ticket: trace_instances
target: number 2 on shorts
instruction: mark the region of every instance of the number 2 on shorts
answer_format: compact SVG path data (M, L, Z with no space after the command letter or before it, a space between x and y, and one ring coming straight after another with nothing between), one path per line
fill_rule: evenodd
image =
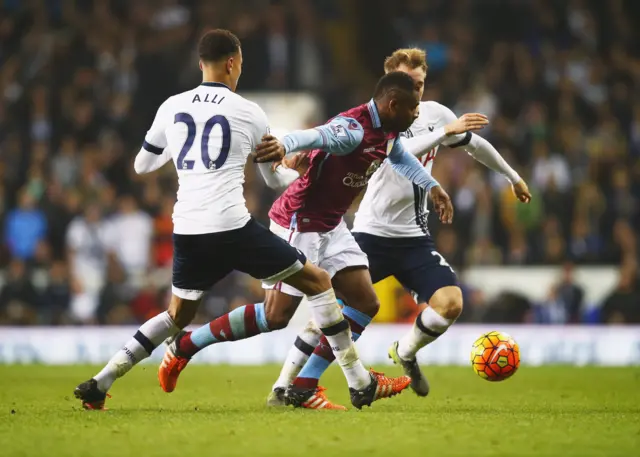
M444 258L441 254L436 251L431 251L431 254L439 258L439 264L442 266L448 267L451 271L455 273L453 269L450 265Z

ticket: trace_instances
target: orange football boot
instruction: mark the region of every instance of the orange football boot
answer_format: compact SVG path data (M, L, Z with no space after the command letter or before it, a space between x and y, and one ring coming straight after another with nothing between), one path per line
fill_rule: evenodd
M400 393L408 387L411 383L411 378L407 376L401 376L397 378L389 378L382 373L370 370L372 381L369 385L362 389L358 390L350 388L351 403L360 410L363 406L370 406L373 402L383 398L387 398L392 397Z
M318 386L309 398L305 401L300 404L301 409L302 408L320 410L332 410L347 411L346 407L341 405L332 403L325 395L326 387Z
M187 365L190 360L189 358L178 355L176 350L177 346L176 341L180 338L178 337L167 347L162 361L158 369L158 379L161 387L165 392L169 393L175 390L178 379L181 372Z

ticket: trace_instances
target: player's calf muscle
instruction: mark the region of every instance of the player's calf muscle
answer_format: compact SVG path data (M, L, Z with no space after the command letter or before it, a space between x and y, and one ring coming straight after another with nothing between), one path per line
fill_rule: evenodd
M440 289L435 292L429 301L429 305L439 314L443 317L449 319L456 319L461 314L463 306L463 301L461 289L456 286L448 286Z
M176 326L182 329L191 323L195 317L200 300L195 301L183 299L174 295L172 295L170 304L168 310L168 314L173 320Z
M361 267L350 267L340 271L333 277L332 282L334 287L344 299L349 306L371 317L375 317L379 310L380 306L380 302L371 283L370 274L367 268Z
M307 261L302 270L301 270L282 281L308 296L313 296L324 292L332 288L331 279L328 273L322 269Z
M293 316L302 298L291 296L275 290L270 290L266 292L265 301L265 314L268 326L271 331L285 328Z

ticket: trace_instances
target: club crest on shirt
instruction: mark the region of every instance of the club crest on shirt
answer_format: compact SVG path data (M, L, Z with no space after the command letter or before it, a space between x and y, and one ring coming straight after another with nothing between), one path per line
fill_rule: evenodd
M366 177L367 179L380 167L381 163L381 161L379 160L374 160L370 165L366 172Z
M428 130L431 132L433 132L435 128L436 127L432 124L428 125Z

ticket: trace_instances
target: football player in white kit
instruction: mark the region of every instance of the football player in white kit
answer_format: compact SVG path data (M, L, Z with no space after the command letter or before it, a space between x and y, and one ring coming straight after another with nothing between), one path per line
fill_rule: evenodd
M170 97L160 107L134 164L137 173L150 173L173 159L180 183L173 215L174 229L174 248L172 294L169 309L144 323L97 375L76 387L74 394L86 409L103 409L106 396L113 383L150 354L164 340L171 339L192 321L204 293L233 270L242 271L266 283L274 284L281 281L298 289L305 295L315 321L329 340L347 379L352 396L363 397L366 405L375 399L377 383L359 360L348 325L340 311L328 273L309 262L301 252L255 221L248 212L243 194L244 170L247 159L268 132L266 115L259 106L234 93L243 67L241 47L237 37L227 30L213 30L203 34L198 47L203 83L195 89ZM269 299L264 303L249 306L229 321L227 330L247 335L266 331ZM165 356L165 364L179 364L180 360ZM161 379L166 391L175 379Z
M416 361L416 352L442 335L461 313L463 304L461 291L458 285L456 274L436 248L427 228L427 206L425 193L403 178L392 172L388 164L383 163L376 173L372 176L354 221L353 234L360 247L368 255L370 274L374 283L393 275L406 288L413 292L419 303L428 303L428 307L419 315L412 329L390 348L389 355L412 378L411 388L420 396L427 396L430 387ZM430 172L440 144L453 148L462 147L473 157L491 169L502 174L512 184L515 195L521 202L528 203L531 197L526 184L488 141L468 131L463 134L450 135L452 123L463 120L467 114L458 119L450 109L434 101L421 102L419 116L402 139L408 150L415 154ZM268 405L280 405L281 393L294 378L307 377L319 378L329 365L318 343L321 335L311 321L298 336L288 355L279 377L268 399ZM427 67L425 52L419 49L399 49L385 60L384 72L401 71L408 73L414 80L422 96ZM419 136L424 143L424 135L432 136L433 148L419 150L410 145ZM299 156L284 163L290 167L304 169L304 155ZM361 321L360 328L364 329L366 321Z

